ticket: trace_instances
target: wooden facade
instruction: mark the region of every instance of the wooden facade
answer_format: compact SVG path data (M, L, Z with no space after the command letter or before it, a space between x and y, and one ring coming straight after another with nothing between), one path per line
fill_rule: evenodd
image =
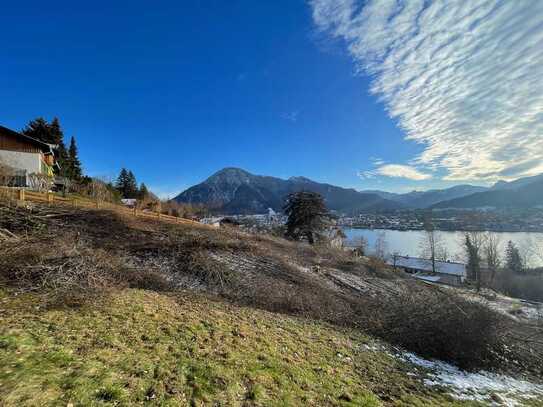
M30 138L25 138L12 131L2 127L0 127L0 150L14 151L19 152L35 153L39 153L43 151L45 147L40 147L40 142L33 142Z
M0 134L0 150L4 150L22 152L37 153L42 152L40 148L34 144L30 143L25 140L17 139L10 135L4 134Z

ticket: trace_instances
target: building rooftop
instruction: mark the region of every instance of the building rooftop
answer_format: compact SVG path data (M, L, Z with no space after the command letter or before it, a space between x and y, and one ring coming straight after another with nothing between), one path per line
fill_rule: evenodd
M395 256L395 260L393 257L387 259L387 264L396 266L406 268L428 272L432 272L432 264L431 260L427 259L405 256ZM435 261L436 272L440 273L461 276L466 276L466 268L465 264L445 261Z
M0 134L8 135L25 141L39 147L42 151L47 152L52 152L52 150L59 147L53 144L49 144L17 132L10 129L6 127L0 125Z

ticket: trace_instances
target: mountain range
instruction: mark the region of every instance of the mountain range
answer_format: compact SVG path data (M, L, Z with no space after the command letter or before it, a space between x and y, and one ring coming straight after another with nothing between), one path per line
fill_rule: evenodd
M317 192L323 196L327 206L331 210L347 214L353 214L363 212L403 209L404 205L384 198L374 193L359 192L353 189L347 189L323 183L316 182L304 177L293 177L286 180L269 176L254 175L244 170L237 168L226 168L217 172L203 182L188 189L173 199L179 203L204 204L217 213L226 214L250 214L267 213L269 208L275 211L280 211L288 194L303 190Z
M204 204L216 213L227 214L252 214L267 213L269 208L280 212L286 197L289 193L305 190L316 192L322 195L329 209L343 214L352 215L364 212L389 211L407 209L442 208L517 207L531 207L543 204L543 174L538 176L523 178L510 182L501 181L490 187L459 185L439 190L417 191L401 194L375 190L360 191L317 182L304 177L292 177L286 180L269 176L255 175L238 168L225 168L212 175L203 182L188 189L173 199L179 203Z
M435 208L479 208L484 207L507 208L518 208L543 207L543 174L532 177L523 178L510 182L500 181L488 190L449 200L437 203L431 207Z
M407 207L419 209L420 208L428 208L435 204L446 201L470 195L476 193L488 190L486 187L467 185L459 185L444 189L436 189L424 191L414 191L402 194L380 191L363 191L366 192L373 192L384 198L403 204Z

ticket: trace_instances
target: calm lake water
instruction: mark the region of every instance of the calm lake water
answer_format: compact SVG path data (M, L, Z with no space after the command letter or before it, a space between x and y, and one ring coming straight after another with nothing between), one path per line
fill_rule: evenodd
M353 243L358 237L362 236L367 239L370 253L374 248L376 239L380 233L385 233L386 244L388 253L392 253L396 252L402 255L407 255L416 257L421 255L421 247L424 236L424 231L401 231L393 230L345 228L344 231L347 236L347 244ZM509 240L513 241L519 248L522 254L526 256L530 266L539 266L543 265L543 261L535 256L529 254L534 242L539 242L543 246L543 233L521 232L494 232L500 237L501 253L505 253L505 246ZM463 248L464 236L464 232L443 231L445 232L438 232L447 251L449 260L464 261Z

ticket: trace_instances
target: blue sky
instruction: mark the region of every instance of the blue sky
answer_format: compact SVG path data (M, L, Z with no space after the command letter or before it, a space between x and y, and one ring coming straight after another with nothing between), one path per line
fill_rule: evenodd
M412 1L407 8L385 0L360 4L350 0L195 1L66 2L13 2L3 6L2 62L0 66L1 124L19 130L32 118L58 116L67 136L76 136L85 171L92 176L115 177L121 167L126 167L159 194L172 196L225 166L241 167L255 173L286 177L301 175L320 181L353 188L404 191L468 182L479 184L542 172L541 115L543 89L535 80L541 73L541 25L534 16L543 10L535 1L516 8L498 1L485 2L487 9L472 4L472 12L463 15L437 5ZM509 63L512 58L536 62L503 71L501 64L499 79L520 86L491 86L492 70L474 72L472 60L496 64L488 54L480 55L484 45L519 32L517 43L494 46L493 51ZM428 72L454 90L451 96L425 76ZM435 48L420 46L422 34ZM507 149L505 143L519 139L524 142ZM458 66L454 73L434 66ZM412 46L411 56L395 54ZM508 121L495 120L506 109ZM523 111L510 103L522 99ZM472 50L459 56L454 47ZM514 20L503 29L502 19ZM446 35L432 31L438 25ZM450 49L442 59L436 54ZM504 144L488 149L500 139ZM460 92L464 83L471 91ZM407 33L397 27L412 27Z

